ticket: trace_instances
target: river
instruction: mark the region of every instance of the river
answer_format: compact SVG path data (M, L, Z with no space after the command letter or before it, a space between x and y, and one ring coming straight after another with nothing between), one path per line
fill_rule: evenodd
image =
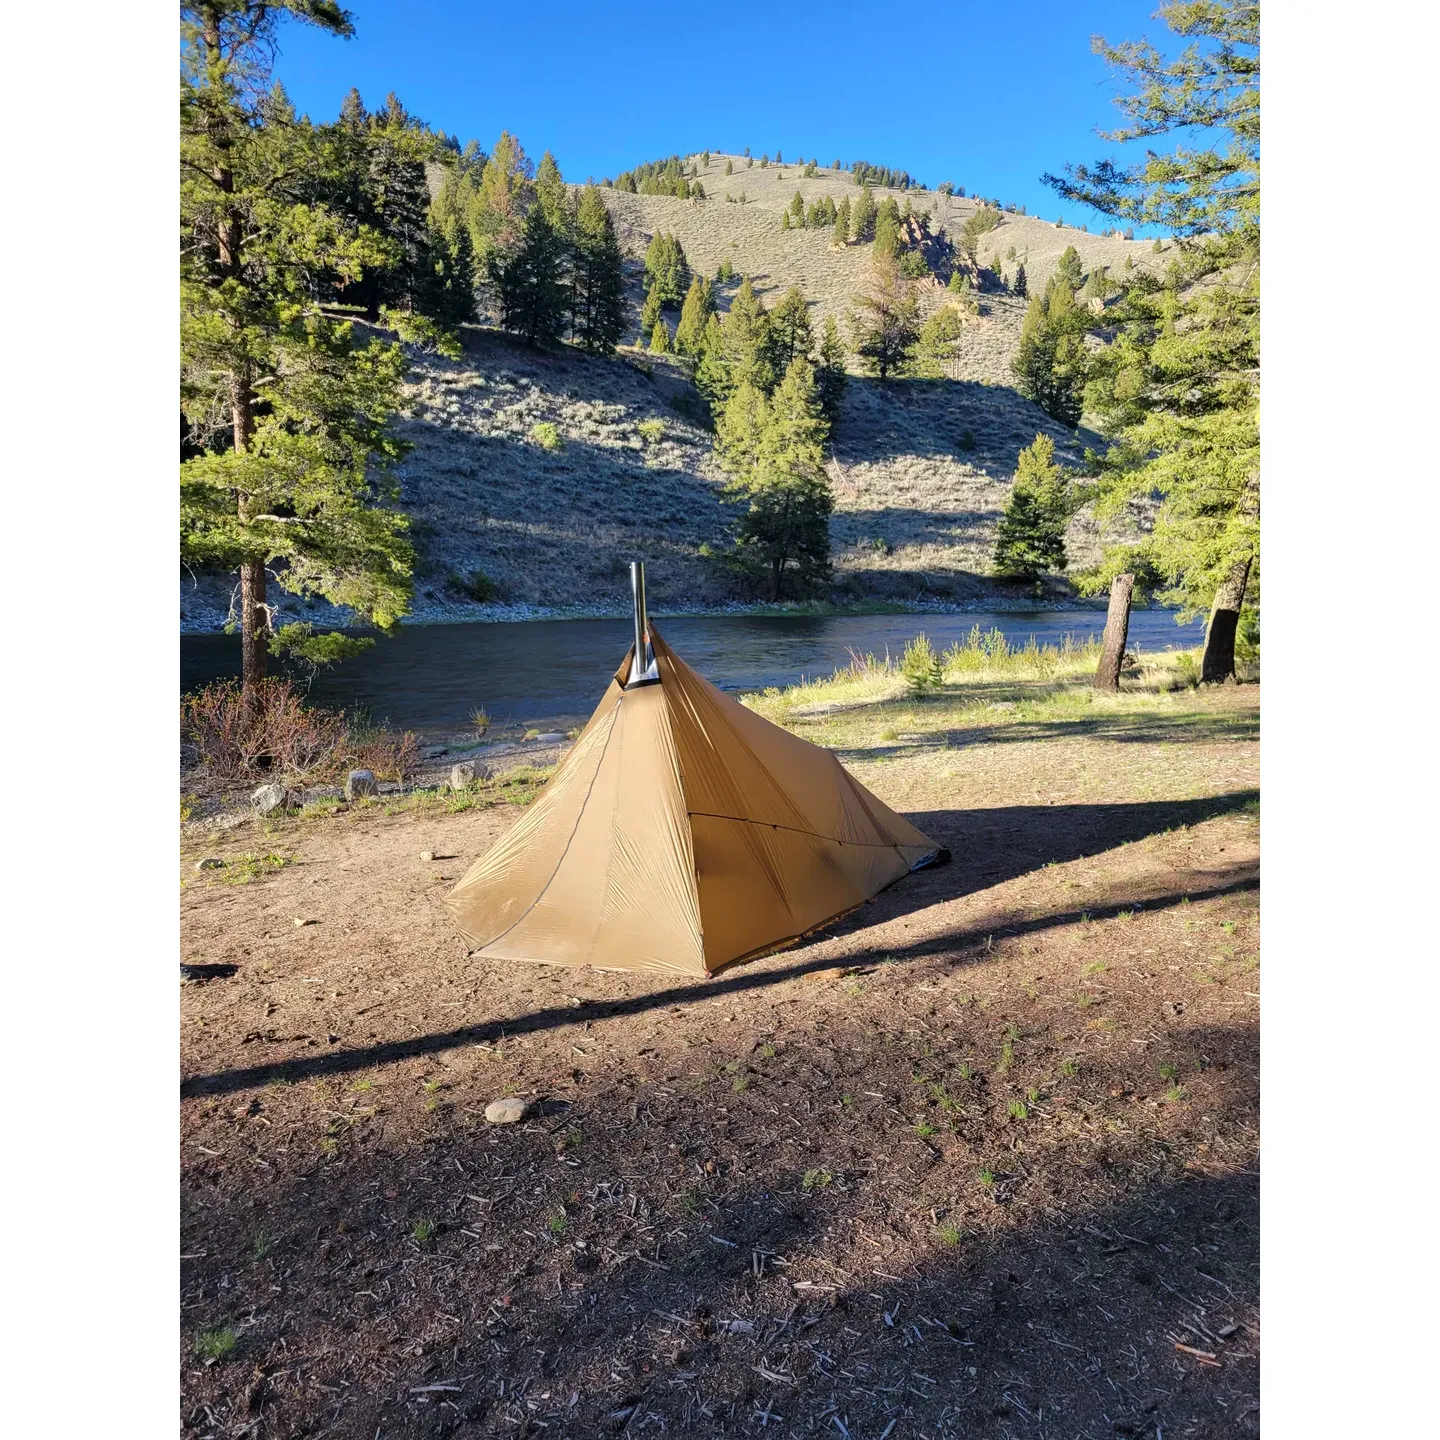
M632 633L628 618L404 626L358 657L317 675L308 693L315 704L364 710L395 727L433 732L464 728L475 708L483 706L495 721L522 722L588 714L622 659ZM1106 616L1099 610L1049 610L1032 612L802 616L655 617L657 628L690 665L724 690L747 691L828 674L849 662L849 652L897 655L922 630L941 651L975 626L1000 628L1012 645L1060 643L1068 632L1079 640L1100 634ZM180 637L182 691L239 674L239 637L189 633ZM1151 650L1194 646L1203 639L1203 622L1178 627L1171 612L1152 610L1131 613L1129 648Z

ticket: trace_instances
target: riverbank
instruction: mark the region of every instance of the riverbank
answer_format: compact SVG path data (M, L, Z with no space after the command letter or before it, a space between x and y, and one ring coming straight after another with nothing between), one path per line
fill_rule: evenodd
M1107 601L1070 594L1018 595L1001 592L959 601L920 599L905 602L878 600L847 602L820 601L674 604L655 611L656 618L783 617L958 614L1080 610L1104 612ZM431 603L418 606L399 623L403 627L468 623L518 623L555 620L628 618L631 613L628 597L600 603L553 606L518 604ZM346 629L353 617L331 607L289 605L290 597L283 597L277 605L277 624L304 620L322 629ZM181 614L180 634L226 634L229 610L217 603L197 602ZM1135 611L1160 610L1164 607L1136 605Z
M1171 656L1130 672L1120 696L1096 696L1081 668L976 667L918 699L893 675L857 675L757 697L754 705L835 753L860 780L953 852L951 865L912 876L805 943L705 982L477 961L455 934L443 896L537 791L377 800L181 839L182 955L196 978L182 986L182 1391L187 1436L258 1423L277 1432L477 1437L529 1423L558 1438L642 1428L760 1434L840 1423L849 1434L988 1433L1004 1417L1061 1414L1076 1433L1202 1433L1257 1434L1258 685L1186 688ZM507 1094L530 1106L522 1124L487 1126L485 1104Z

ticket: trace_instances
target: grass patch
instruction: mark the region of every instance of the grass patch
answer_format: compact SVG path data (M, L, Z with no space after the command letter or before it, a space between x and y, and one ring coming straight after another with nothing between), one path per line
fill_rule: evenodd
M200 1330L195 1339L194 1346L196 1354L208 1361L221 1361L233 1354L238 1345L239 1334L233 1327L227 1325Z

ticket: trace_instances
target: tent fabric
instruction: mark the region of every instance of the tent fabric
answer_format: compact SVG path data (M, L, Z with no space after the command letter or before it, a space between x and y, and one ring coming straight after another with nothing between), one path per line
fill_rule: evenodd
M832 754L770 723L700 677L664 643L651 624L649 632L660 680L625 687L633 645L590 719L541 796L495 846L475 863L448 898L461 930L475 952L487 958L702 975L786 943L848 912L908 872L949 855L855 781Z

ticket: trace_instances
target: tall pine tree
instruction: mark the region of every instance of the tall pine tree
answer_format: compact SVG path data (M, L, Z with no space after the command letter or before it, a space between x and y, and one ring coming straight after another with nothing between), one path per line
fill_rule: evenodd
M598 354L611 353L629 325L629 310L624 291L622 255L611 217L598 189L589 183L580 194L574 221L570 305L572 338L587 351Z
M512 255L503 261L499 272L498 288L503 326L533 346L558 342L563 329L567 308L566 246L563 238L553 227L542 204L534 203L521 225L519 240Z
M249 696L264 677L273 628L268 578L294 593L320 596L384 627L407 610L413 557L388 473L405 448L388 425L399 405L404 363L400 345L358 341L350 324L327 317L321 304L337 287L400 262L399 248L374 229L316 203L308 187L319 143L308 125L267 123L264 74L280 19L289 16L342 36L351 33L349 17L333 4L216 0L182 6L181 158L181 404L191 456L181 465L181 553L187 563L237 572L243 684ZM304 637L292 629L288 636L303 653Z
M1065 472L1054 460L1054 441L1046 435L1037 434L1033 444L1020 452L1013 488L997 530L994 563L996 576L1014 580L1033 580L1048 572L1062 572L1066 569L1065 531L1074 509Z

